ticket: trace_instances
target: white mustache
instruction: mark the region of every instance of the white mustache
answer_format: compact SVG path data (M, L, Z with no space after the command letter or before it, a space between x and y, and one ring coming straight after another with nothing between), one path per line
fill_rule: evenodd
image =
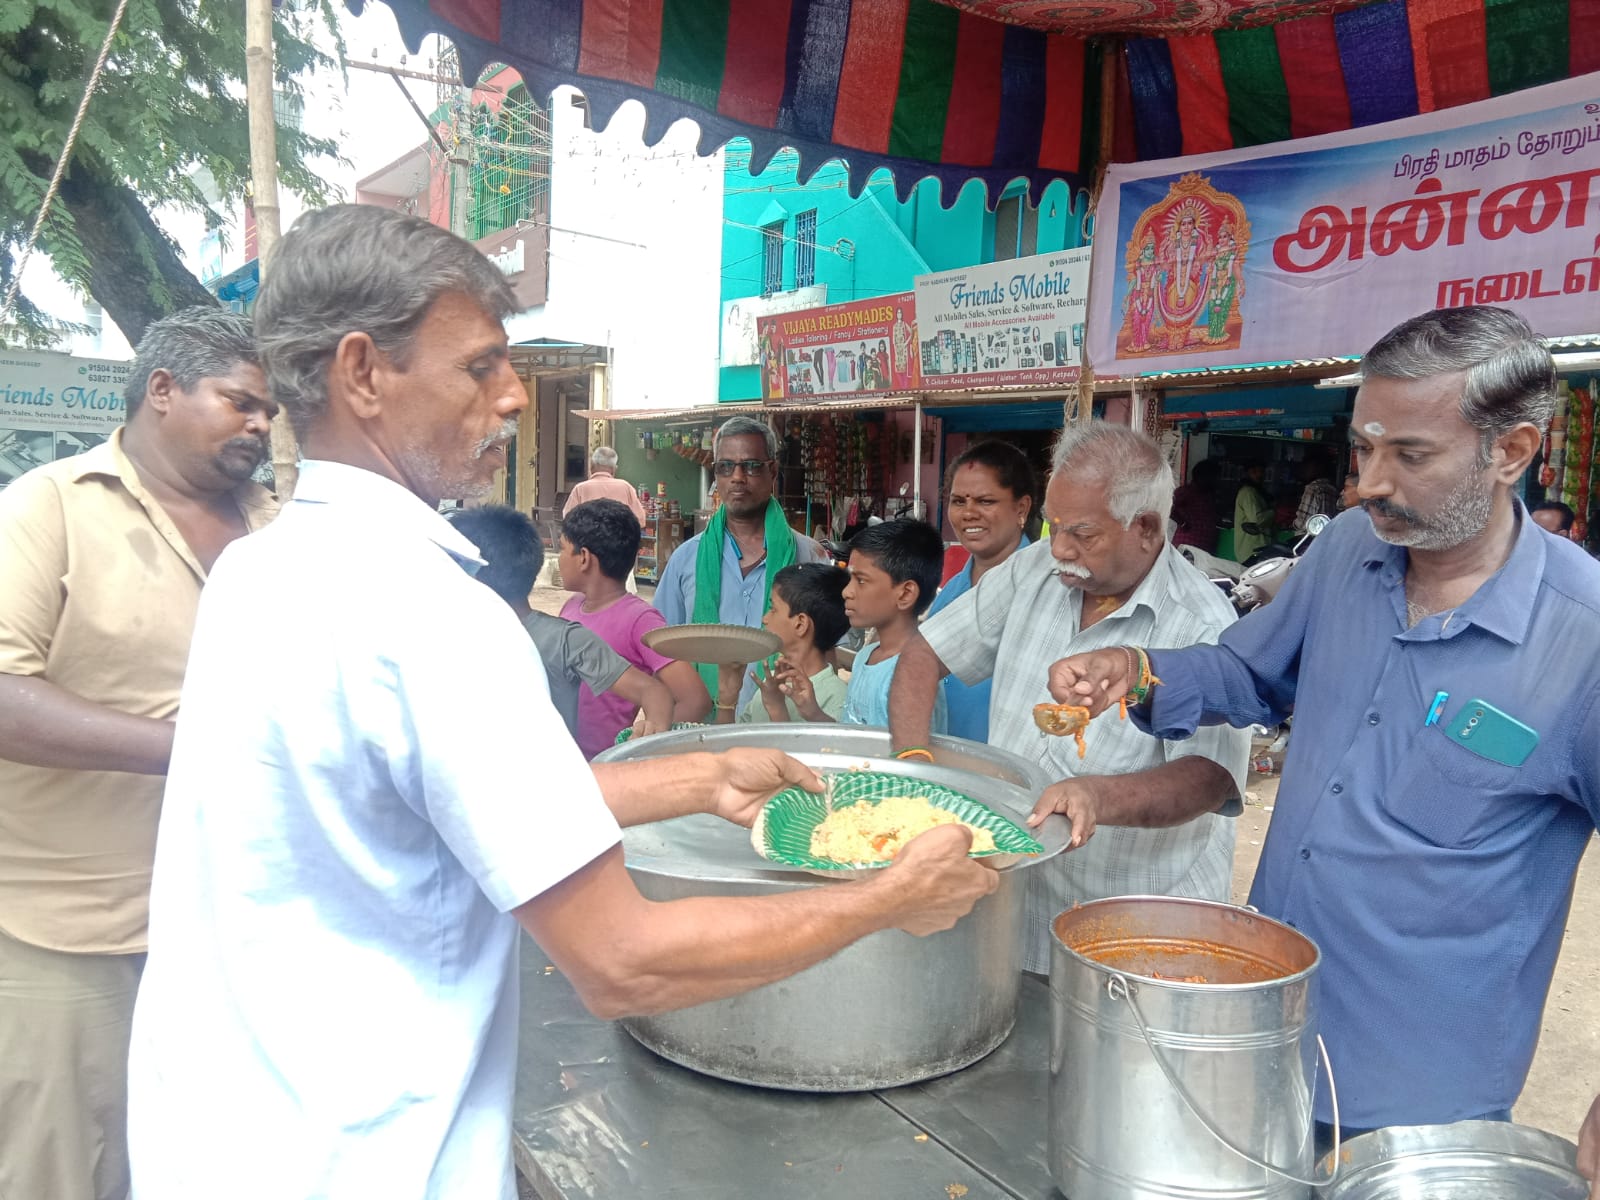
M474 448L473 457L480 457L490 449L496 445L509 442L518 432L518 421L514 418L507 418L497 431L483 438Z
M1051 573L1058 577L1063 575L1081 579L1092 579L1092 571L1078 564L1057 562L1057 569Z

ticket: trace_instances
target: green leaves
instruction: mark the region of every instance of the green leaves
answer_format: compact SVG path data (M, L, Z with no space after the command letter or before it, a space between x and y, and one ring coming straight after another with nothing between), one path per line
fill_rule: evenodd
M80 222L127 224L119 215L84 210L99 198L131 189L145 209L165 204L217 218L194 179L197 170L208 169L226 205L244 199L250 174L247 112L244 102L244 6L241 0L131 0L68 167L68 180L77 183L57 201L40 244L64 278L100 301L131 339L174 296L192 296L199 286L166 247L153 246L154 224L142 219L128 232L126 249L98 235L93 256L85 249ZM115 8L115 0L0 0L0 262L8 262L27 237ZM281 84L294 89L308 72L336 65L311 39L317 24L326 24L339 47L335 11L325 0L320 12L280 12L275 19L275 48ZM327 200L327 188L308 160L337 155L334 143L281 127L278 142L282 186L316 204ZM13 329L0 331L0 340L43 337L48 322L32 307L20 307ZM102 295L106 275L121 275L118 302ZM159 310L147 313L120 296L130 292Z

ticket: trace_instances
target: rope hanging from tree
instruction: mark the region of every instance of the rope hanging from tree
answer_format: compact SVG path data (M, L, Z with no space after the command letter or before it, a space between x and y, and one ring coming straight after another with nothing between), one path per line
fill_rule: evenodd
M114 38L128 6L128 0L120 0L92 71L34 224L16 265L4 299L0 304L0 331L5 328L18 295L23 272L36 245L59 187L90 103L110 53Z

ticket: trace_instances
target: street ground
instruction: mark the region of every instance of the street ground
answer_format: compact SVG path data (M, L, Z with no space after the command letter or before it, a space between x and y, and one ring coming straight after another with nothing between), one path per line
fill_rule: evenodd
M1544 1015L1541 1037L1527 1085L1513 1115L1517 1121L1574 1139L1592 1100L1600 1090L1600 851L1593 839L1579 871L1572 909ZM1245 810L1239 821L1234 868L1233 900L1244 903L1257 864L1277 793L1278 776L1251 775ZM556 587L539 586L532 597L533 608L556 614L569 594ZM645 584L640 591L648 600L654 589Z

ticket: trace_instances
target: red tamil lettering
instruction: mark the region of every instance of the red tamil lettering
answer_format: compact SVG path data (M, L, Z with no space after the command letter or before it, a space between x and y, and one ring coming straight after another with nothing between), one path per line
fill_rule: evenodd
M1528 298L1545 298L1562 294L1559 288L1544 289L1542 285L1542 268L1533 269L1531 280L1531 289Z
M1588 257L1573 260L1567 264L1563 282L1563 291L1567 294L1600 291L1600 257Z

